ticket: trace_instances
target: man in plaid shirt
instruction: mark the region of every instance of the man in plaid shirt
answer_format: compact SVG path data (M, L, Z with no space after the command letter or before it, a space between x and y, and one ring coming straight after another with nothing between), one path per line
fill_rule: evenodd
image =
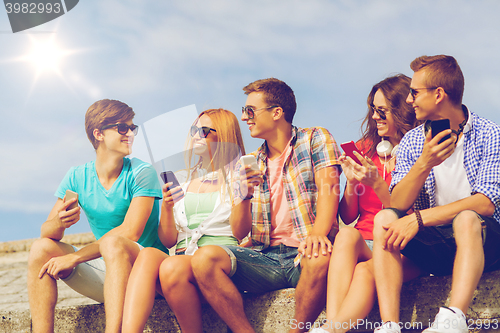
M500 268L500 130L498 125L471 112L462 103L464 77L458 64L452 56L439 55L419 57L412 62L411 67L414 72L407 101L412 104L418 120L426 120L426 123L408 132L401 141L391 185L391 208L382 211L375 217L373 257L380 312L384 324L375 331L381 332L400 333L399 318L400 291L403 280L409 280L424 273L436 275L453 275L449 307L441 307L433 323L425 332L468 332L466 313L483 271L495 270ZM451 128L438 133L434 120L449 119ZM407 216L403 213L413 206L415 212Z
M248 96L241 118L248 124L251 137L265 139L263 145L253 154L257 159L259 170L252 169L250 165L238 165L240 177L234 184L234 202L230 220L234 235L241 240L250 233L249 241L244 247L228 246L205 246L197 251L192 261L193 271L200 289L207 300L233 332L254 332L246 317L240 292L261 293L284 288L296 287L296 314L290 325L293 332L302 332L308 329L325 306L327 272L331 249L330 232L333 236L338 229L337 214L339 199L339 177L341 170L338 162L339 152L333 137L326 129L320 127L301 129L292 125L296 104L294 93L287 84L274 78L254 81L243 89ZM301 241L305 247L304 257L297 252Z

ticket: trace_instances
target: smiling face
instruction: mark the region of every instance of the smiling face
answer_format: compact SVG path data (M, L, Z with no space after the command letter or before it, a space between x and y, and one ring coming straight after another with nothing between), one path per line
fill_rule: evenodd
M373 111L372 117L376 122L378 135L381 137L387 137L391 141L397 141L397 131L392 113L389 110L388 104L386 98L379 88L374 95L373 102L373 106L377 109L384 112L386 118L385 120L380 117L379 113Z
M100 143L98 149L106 150L106 151L120 155L124 157L132 153L132 147L135 136L131 130L129 129L126 134L123 135L119 133L117 127L113 127L103 130L97 132L97 138ZM125 122L119 122L129 125L133 125L133 121L130 120Z
M257 138L266 139L269 133L275 129L273 117L273 108L267 108L271 105L267 105L264 98L264 93L259 91L248 94L245 106L250 106L255 110L253 119L249 119L247 114L242 114L241 120L246 122L250 130L250 134L253 138Z
M424 70L422 70L415 72L411 81L410 88L417 90L414 96L409 92L406 102L412 106L415 112L416 118L418 120L426 120L428 119L433 120L435 117L436 104L435 101L435 88L429 89L424 88L428 88L425 81L426 77L426 73Z
M215 145L218 141L217 133L213 131L210 131L206 138L200 135L198 130L195 135L191 139L191 143L193 150L195 154L202 157L207 158L208 161L211 160L211 151L215 150ZM204 127L213 128L213 123L211 119L208 115L204 114L197 121L194 126L198 128Z

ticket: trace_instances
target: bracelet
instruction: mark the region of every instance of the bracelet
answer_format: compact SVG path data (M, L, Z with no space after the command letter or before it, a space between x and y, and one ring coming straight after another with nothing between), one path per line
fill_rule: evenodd
M415 209L414 212L417 219L418 227L419 231L422 231L424 228L424 226L422 218L419 210L417 209Z

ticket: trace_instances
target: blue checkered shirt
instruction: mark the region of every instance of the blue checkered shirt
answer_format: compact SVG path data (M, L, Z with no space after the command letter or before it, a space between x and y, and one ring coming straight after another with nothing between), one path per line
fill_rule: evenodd
M493 122L470 112L463 106L469 113L469 119L472 119L472 126L464 131L464 166L468 180L471 186L472 194L481 193L488 197L495 206L494 219L500 223L500 126ZM425 138L422 124L406 133L401 141L397 155L396 167L392 174L392 179L390 190L403 179L422 153ZM414 204L415 209L426 209L436 206L435 189L435 177L432 169Z

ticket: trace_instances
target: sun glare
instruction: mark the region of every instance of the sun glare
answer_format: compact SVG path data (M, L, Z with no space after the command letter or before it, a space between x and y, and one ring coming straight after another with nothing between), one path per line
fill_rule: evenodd
M62 59L71 52L61 49L53 38L48 39L40 40L32 39L32 46L30 52L26 55L25 60L30 63L34 66L37 73L37 76L45 72L55 72L60 75L59 69Z

